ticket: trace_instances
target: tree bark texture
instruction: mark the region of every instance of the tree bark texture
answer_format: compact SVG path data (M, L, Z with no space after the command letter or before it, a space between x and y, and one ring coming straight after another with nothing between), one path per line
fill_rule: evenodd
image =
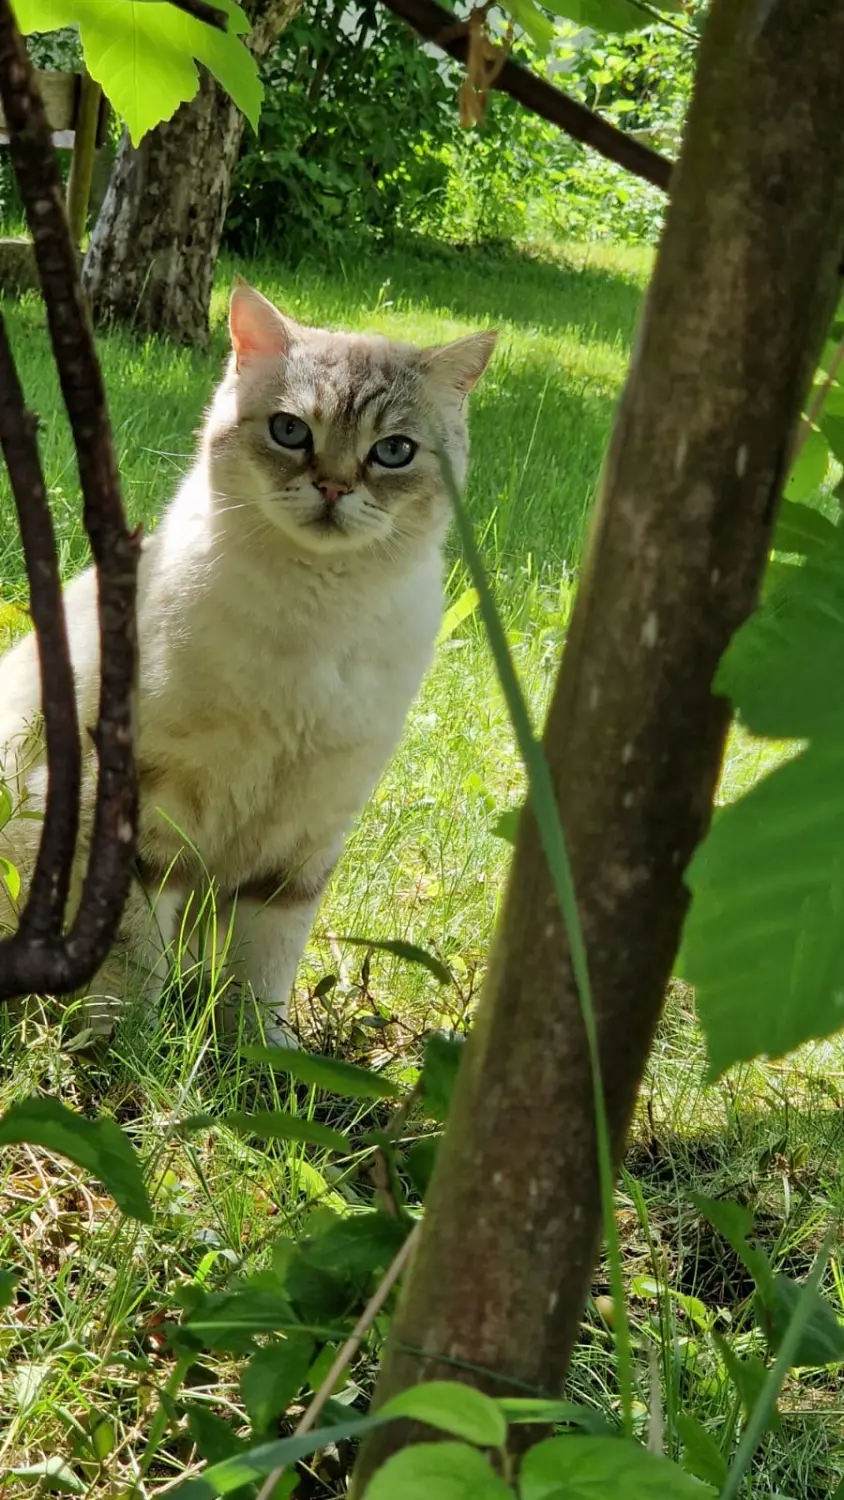
M844 226L844 6L832 0L714 0L701 49L695 90L664 234L609 452L589 550L544 738L570 852L588 955L610 1132L619 1159L689 903L682 874L708 823L730 709L709 687L729 638L754 607L798 417L836 296ZM429 1194L423 1235L391 1331L375 1402L422 1379L454 1378L462 1361L489 1372L461 1376L497 1394L535 1388L556 1396L565 1378L599 1242L601 1216L590 1067L566 933L531 812L523 817L488 977ZM415 1435L390 1424L366 1442L356 1471L355 1496L388 1453Z
M85 258L83 280L96 321L119 321L146 332L163 333L184 342L206 343L211 289L244 122L236 105L204 69L200 69L200 85L195 99L179 107L173 118L150 131L135 148L124 133L106 194ZM299 0L254 0L245 7L254 24L247 44L258 59L262 58L298 8Z

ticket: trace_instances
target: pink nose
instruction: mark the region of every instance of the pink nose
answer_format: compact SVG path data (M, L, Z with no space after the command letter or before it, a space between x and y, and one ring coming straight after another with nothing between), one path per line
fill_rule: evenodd
M341 482L320 479L315 482L318 489L324 497L329 506L333 506L343 496L349 493L349 486Z

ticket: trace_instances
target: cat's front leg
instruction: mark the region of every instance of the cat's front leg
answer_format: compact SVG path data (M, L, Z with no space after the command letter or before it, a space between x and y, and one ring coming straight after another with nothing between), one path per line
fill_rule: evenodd
M261 1011L266 1039L270 1044L289 1047L297 1044L286 1019L297 968L312 927L322 893L293 886L262 902L242 891L238 896L234 919L233 950L235 977L252 991Z

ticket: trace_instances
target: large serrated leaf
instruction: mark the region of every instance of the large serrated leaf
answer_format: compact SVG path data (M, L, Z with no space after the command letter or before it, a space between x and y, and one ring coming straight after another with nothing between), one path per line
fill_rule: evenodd
M40 1146L64 1156L100 1180L124 1214L146 1223L152 1222L152 1210L142 1176L139 1160L128 1138L114 1120L106 1117L90 1121L52 1098L31 1097L11 1106L0 1120L0 1146L25 1143Z
M229 16L227 32L209 26L162 0L13 0L19 26L25 34L47 31L77 24L87 68L102 87L116 110L125 120L134 143L161 121L170 119L180 104L194 98L198 85L197 61L207 65L256 129L263 91L254 58L239 38L249 30L249 20L234 0L214 0Z
M754 733L778 739L809 740L801 753L769 774L738 802L720 811L686 873L694 898L685 928L678 972L695 987L713 1077L734 1063L762 1055L779 1056L811 1038L824 1037L844 1025L844 700L841 690L841 663L844 658L844 549L838 541L806 561L737 634L716 676L716 690L730 694L743 722Z

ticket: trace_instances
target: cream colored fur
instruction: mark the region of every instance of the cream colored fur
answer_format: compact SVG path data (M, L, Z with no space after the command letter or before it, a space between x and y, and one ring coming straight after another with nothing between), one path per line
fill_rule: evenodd
M385 340L305 329L280 314L257 293L241 285L232 298L231 326L234 354L206 418L193 466L142 552L139 595L139 763L141 782L140 880L132 888L117 958L93 987L94 994L123 994L125 959L147 971L152 996L166 979L187 902L195 905L211 878L224 922L233 914L233 971L265 1008L268 1034L278 1036L301 954L326 880L350 828L392 752L431 655L441 613L441 549L450 515L434 443L442 442L462 483L467 456L464 398L489 358L495 335L482 334L435 351L420 351ZM43 809L47 775L37 738L40 688L34 639L28 636L0 661L0 746L6 746L4 774L27 810ZM81 726L95 723L99 651L94 572L88 569L65 592ZM15 819L4 831L5 850L26 875L32 869L41 823ZM419 444L411 464L393 473L367 460L377 439L399 433ZM312 450L290 452L273 441L268 421L277 412L291 413L312 429ZM82 871L94 792L95 760L88 751L77 885Z

